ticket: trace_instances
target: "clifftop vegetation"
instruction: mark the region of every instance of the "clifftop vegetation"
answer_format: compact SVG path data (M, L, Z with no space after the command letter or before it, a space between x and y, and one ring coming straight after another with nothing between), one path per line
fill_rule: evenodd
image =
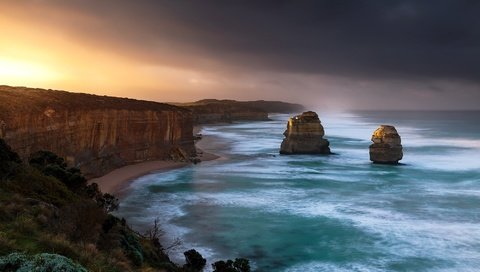
M4 101L9 103L0 103L0 119L2 119L2 115L11 114L17 114L23 112L44 114L46 108L55 106L57 110L63 109L74 110L113 109L124 110L156 110L154 111L164 110L187 111L186 109L172 105L156 102L132 99L107 96L102 96L90 94L69 92L56 90L22 87L16 87L0 85L0 101Z
M51 152L43 151L32 154L28 162L22 162L19 156L0 138L0 271L57 271L121 271L201 271L206 262L198 252L191 250L185 252L186 264L179 266L171 262L159 240L157 225L146 235L138 234L128 226L127 221L109 214L118 207L118 201L113 195L100 193L96 184L89 185L78 169L68 167L64 160ZM237 259L233 261L218 261L213 266L215 272L245 272L251 270L247 259Z

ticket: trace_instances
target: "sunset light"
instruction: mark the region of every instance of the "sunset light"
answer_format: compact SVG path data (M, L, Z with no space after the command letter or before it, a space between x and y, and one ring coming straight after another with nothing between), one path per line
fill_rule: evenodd
M61 74L40 64L32 63L27 61L19 60L4 59L0 59L0 83L5 84L19 85L29 83L33 83L50 82L61 78Z
M331 0L233 1L211 0L194 1L182 0L0 0L0 271L44 271L100 272L109 271L221 272L390 271L480 271L480 34L480 0L403 0L387 1Z

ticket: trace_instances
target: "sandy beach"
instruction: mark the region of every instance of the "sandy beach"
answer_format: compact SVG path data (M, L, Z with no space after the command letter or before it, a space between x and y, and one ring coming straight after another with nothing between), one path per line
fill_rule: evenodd
M134 179L151 173L168 171L193 164L189 162L181 162L166 160L158 160L156 161L150 161L129 165L116 169L101 177L95 178L88 181L90 183L97 183L101 191L105 193L117 194L128 186ZM220 158L220 156L204 151L197 147L198 158L202 161L211 161ZM201 127L197 126L194 129L194 134L201 132Z

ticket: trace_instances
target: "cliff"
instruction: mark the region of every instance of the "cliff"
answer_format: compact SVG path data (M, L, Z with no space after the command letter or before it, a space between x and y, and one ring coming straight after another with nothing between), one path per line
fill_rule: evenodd
M192 113L188 110L167 104L129 99L59 91L18 87L0 86L0 135L25 161L33 151L48 150L66 158L69 165L77 167L89 178L102 175L123 165L157 159L187 159L195 154L195 150L192 133L193 124Z
M329 141L323 138L324 134L324 129L317 114L312 111L308 111L289 119L286 130L284 133L285 139L281 142L280 154L330 154Z
M191 110L194 116L194 120L195 124L221 123L219 122L228 123L235 121L269 121L268 113L286 113L297 112L303 110L303 106L298 104L294 104L276 101L263 101L265 100L251 101L219 100L212 99L206 99L195 102L189 103L175 103L173 104Z

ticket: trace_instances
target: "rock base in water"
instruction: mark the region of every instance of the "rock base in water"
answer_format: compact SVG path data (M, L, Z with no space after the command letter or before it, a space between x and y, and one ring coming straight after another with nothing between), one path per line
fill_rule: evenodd
M284 134L286 138L282 142L280 150L280 154L330 154L329 141L323 138L324 134L324 129L316 113L312 111L308 111L289 119L286 130Z
M385 125L381 125L378 129L373 132L372 138L373 144L369 146L370 160L375 163L388 164L397 164L403 157L403 149L401 143L401 138L397 132L394 126Z

